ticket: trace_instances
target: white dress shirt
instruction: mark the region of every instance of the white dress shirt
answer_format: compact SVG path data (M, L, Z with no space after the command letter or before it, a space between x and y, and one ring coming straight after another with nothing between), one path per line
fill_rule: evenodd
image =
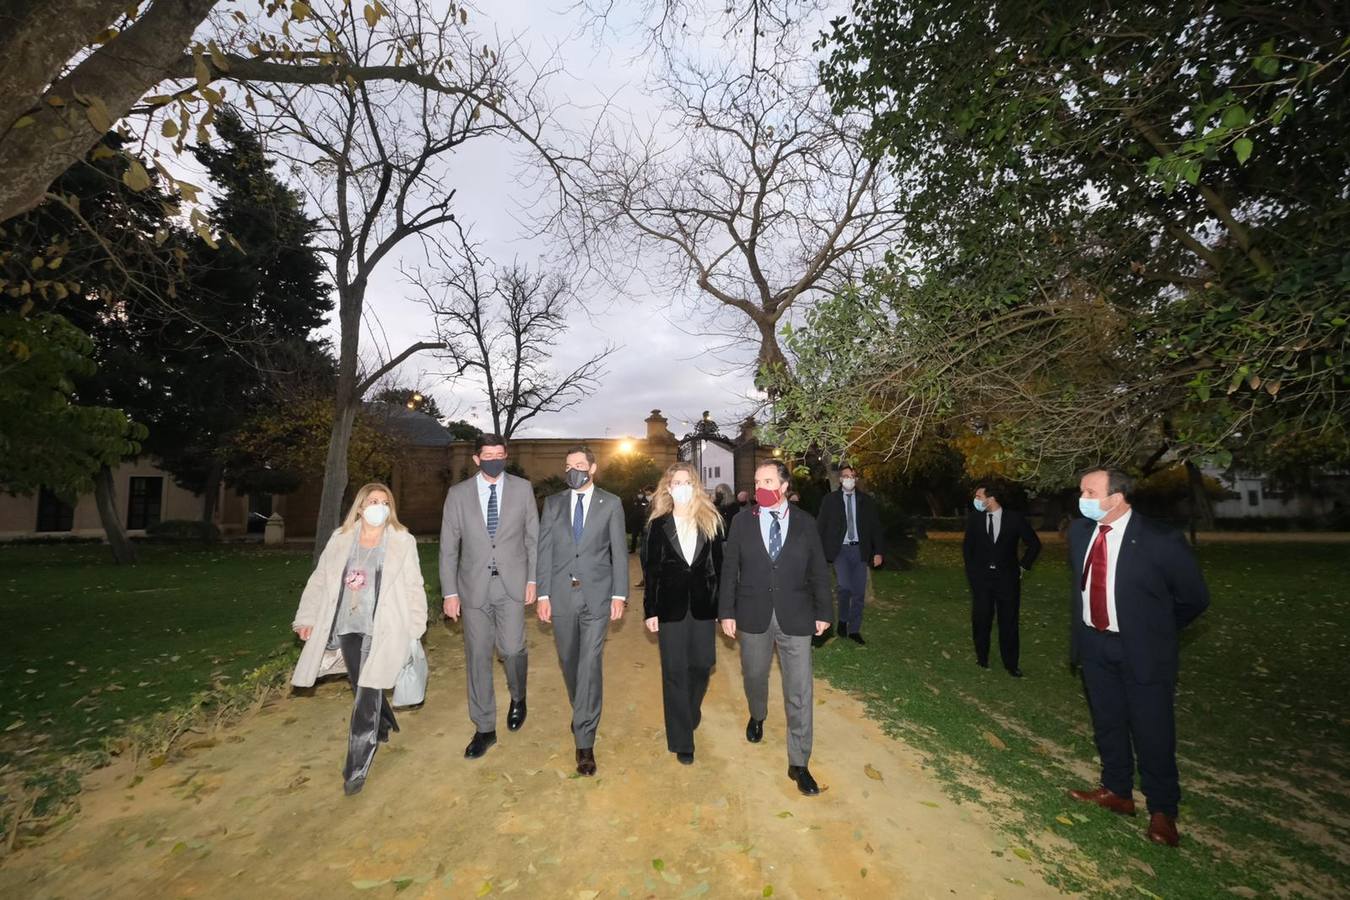
M697 545L697 527L693 516L683 516L675 515L674 518L680 550L686 562L692 566Z
M992 540L996 543L1001 532L1001 521L1003 508L1000 505L999 509L986 512L986 517L992 517ZM990 519L986 518L986 532L988 535L989 523Z
M1116 592L1115 588L1117 563L1123 542L1124 533L1132 513L1132 509L1126 511L1122 516L1109 524L1110 531L1105 534L1107 560L1106 583L1106 601L1108 617L1108 631L1119 633L1120 629L1116 609ZM1080 590L1082 606L1082 619L1087 626L1094 627L1091 614L1091 579L1090 572L1087 587ZM1084 571L1100 532L1100 524L1093 529L1083 561Z

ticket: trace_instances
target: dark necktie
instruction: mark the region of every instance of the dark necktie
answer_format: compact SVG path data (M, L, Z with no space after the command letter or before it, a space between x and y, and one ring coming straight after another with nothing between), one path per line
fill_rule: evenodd
M490 492L487 505L486 518L486 526L489 537L494 539L498 528L499 520L499 515L496 489L497 484L489 484Z
M852 542L858 542L856 526L854 503L854 495L850 493L845 495L846 505L846 540Z
M1083 573L1080 590L1089 588L1090 616L1093 627L1100 631L1108 630L1110 620L1107 603L1107 556L1106 535L1112 528L1108 525L1101 525L1089 554L1087 566Z
M772 519L769 534L769 554L772 560L776 560L781 550L782 546L780 516L779 512L770 512Z
M583 494L578 493L576 497L576 502L572 526L572 531L575 544L581 544L584 522L584 515Z
M987 533L992 543L995 539L993 516L992 512L987 513Z

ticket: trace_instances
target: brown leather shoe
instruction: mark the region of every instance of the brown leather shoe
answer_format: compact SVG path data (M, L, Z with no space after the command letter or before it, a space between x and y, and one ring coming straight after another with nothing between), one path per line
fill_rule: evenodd
M1150 820L1146 835L1150 841L1172 847L1179 846L1179 835L1174 817L1162 812L1153 812L1150 816Z
M577 772L583 776L594 776L597 770L596 763L592 748L576 749Z
M1133 816L1137 813L1134 799L1119 796L1103 786L1099 787L1092 791L1076 789L1069 790L1068 795L1073 799L1083 802L1093 803L1120 815Z

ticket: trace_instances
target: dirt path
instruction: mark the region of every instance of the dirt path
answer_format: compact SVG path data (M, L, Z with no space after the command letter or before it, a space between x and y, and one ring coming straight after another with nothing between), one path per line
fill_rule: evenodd
M725 641L704 708L696 765L684 768L664 749L658 653L635 608L611 634L606 651L606 700L596 750L600 773L592 780L574 776L566 699L549 631L535 621L528 627L531 658L528 722L520 733L499 728L499 743L479 762L461 756L473 728L467 719L460 634L440 624L427 638L432 673L426 706L401 716L402 732L379 751L363 794L344 798L339 775L350 699L344 684L323 685L314 696L278 701L210 747L140 776L121 764L91 776L78 818L65 832L13 856L0 871L0 897L282 897L353 896L471 897L507 894L529 898L673 897L1059 897L1014 853L992 854L1010 847L976 808L952 805L922 768L916 752L886 736L864 716L861 703L818 682L812 771L827 790L817 798L802 798L787 777L778 672L762 744L744 741L745 707L737 652ZM507 696L499 667L498 697Z

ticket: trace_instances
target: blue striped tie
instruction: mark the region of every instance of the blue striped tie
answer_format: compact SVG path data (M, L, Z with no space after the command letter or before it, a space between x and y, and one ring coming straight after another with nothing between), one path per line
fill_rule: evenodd
M579 493L576 496L576 505L574 513L572 530L573 532L574 543L579 545L582 539L584 523L584 517L583 494Z
M488 500L486 516L486 526L489 537L494 539L498 528L499 520L499 515L496 488L496 484L489 484L490 492Z
M776 560L782 548L781 531L780 521L778 512L771 512L772 521L770 526L769 539L769 554L772 560Z

